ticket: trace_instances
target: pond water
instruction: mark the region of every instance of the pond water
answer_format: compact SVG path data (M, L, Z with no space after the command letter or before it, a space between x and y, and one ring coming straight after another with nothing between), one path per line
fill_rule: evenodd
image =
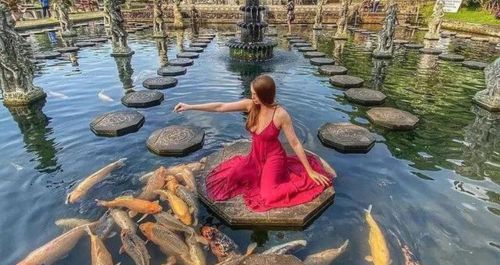
M14 109L0 108L0 139L2 154L0 158L0 225L2 232L0 239L1 264L14 264L30 252L62 232L53 224L57 219L72 217L97 219L105 210L95 206L94 198L108 199L123 194L129 194L139 189L139 176L158 167L199 159L219 149L224 144L251 137L244 129L245 116L241 113L220 114L193 112L178 114L171 111L177 102L237 101L249 94L249 82L258 74L268 73L275 79L278 89L278 100L291 114L298 135L306 148L317 153L334 166L339 176L335 183L336 195L334 204L303 231L284 230L233 230L223 224L221 228L243 248L256 241L261 249L295 239L307 239L308 247L296 253L300 258L326 248L337 247L346 239L351 240L347 252L336 260L334 264L370 264L363 259L369 254L368 231L363 209L373 204L372 214L381 227L388 242L393 264L403 264L400 242L407 245L423 264L497 264L500 256L500 121L488 118L488 113L474 106L471 100L474 94L485 87L483 72L462 67L460 63L439 61L436 56L422 55L417 51L398 48L394 59L387 62L372 60L369 53L376 43L372 36L354 33L346 43L333 43L330 37L333 32L326 30L319 35L304 27L301 31L312 42L316 41L320 51L337 58L351 73L365 79L368 87L378 88L388 96L387 104L419 115L421 122L415 130L407 132L392 132L370 125L366 115L367 108L349 103L343 96L343 90L334 87L297 51L288 47L285 39L280 39L274 59L266 63L251 64L232 61L224 44L229 38L219 34L183 76L178 77L179 85L164 91L165 101L159 106L139 110L146 118L146 123L138 132L115 138L96 137L89 129L89 122L102 112L126 109L119 100L131 86L140 91L144 79L155 75L160 64L159 43L150 37L151 32L145 31L130 35L130 46L135 52L131 60L110 58L111 43L81 49L77 55L78 66L66 58L46 61L37 71L35 82L49 94L46 102L30 108ZM148 151L144 141L154 130L172 124L197 125L207 132L203 149L181 158L160 157ZM363 126L376 134L376 144L368 154L343 154L322 145L317 137L317 130L324 122L347 122ZM127 158L126 167L117 171L91 191L82 202L70 205L64 205L65 196L78 181L111 162L123 157ZM464 55L469 59L491 62L500 54L492 44L443 38L438 45L445 49ZM68 256L56 264L88 264L90 259L88 240L81 240ZM190 31L176 31L168 40L168 58L175 58L181 44L188 44L191 38ZM47 33L29 38L36 49L49 50L62 45L62 41ZM106 242L115 262L133 264L127 255L118 255L119 237L115 236ZM98 25L80 28L80 37L105 34ZM164 261L164 256L155 248L150 246L154 265ZM219 224L219 220L203 210L201 221ZM401 32L397 34L420 41L423 33ZM219 32L237 30L234 26L212 26ZM102 101L98 96L100 91L115 101Z

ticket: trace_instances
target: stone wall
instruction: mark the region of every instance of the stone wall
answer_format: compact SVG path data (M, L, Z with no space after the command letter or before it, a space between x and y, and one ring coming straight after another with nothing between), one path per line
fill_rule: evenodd
M444 21L442 25L442 28L451 30L464 31L466 32L479 34L500 37L500 27L498 26L477 24L462 22L453 21L453 22L448 21Z

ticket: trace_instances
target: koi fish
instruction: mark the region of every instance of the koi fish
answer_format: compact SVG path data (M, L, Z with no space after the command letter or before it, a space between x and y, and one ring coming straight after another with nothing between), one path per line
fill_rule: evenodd
M111 201L96 200L97 205L107 207L114 208L119 207L123 207L127 208L132 211L144 214L153 214L158 213L162 211L162 207L160 206L158 202L151 202L144 200L136 199L130 196L121 196L123 197L118 197Z
M164 200L168 200L169 203L171 208L174 213L181 221L183 223L186 225L191 225L193 221L192 218L191 214L190 214L188 205L181 199L172 192L167 190L158 190L154 192L161 196L159 197Z
M365 210L366 214L365 218L367 223L369 227L369 240L368 240L370 247L371 252L371 256L367 256L365 259L370 262L371 262L375 265L388 265L390 262L390 256L387 244L383 234L380 228L375 220L371 214L372 205L371 204L367 210Z
M346 240L339 248L335 248L329 249L310 255L305 258L304 263L306 265L327 265L332 264L333 261L339 256L345 252L349 243L349 240Z

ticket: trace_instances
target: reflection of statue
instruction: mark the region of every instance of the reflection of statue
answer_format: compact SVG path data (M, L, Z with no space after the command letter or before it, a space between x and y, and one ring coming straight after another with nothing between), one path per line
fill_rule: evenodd
M349 7L351 5L352 1L353 0L342 0L340 15L337 21L337 30L334 36L334 39L347 39L347 31Z
M496 112L500 112L500 56L494 62L485 69L485 75L486 89L478 92L474 97L474 101L479 105L484 108L490 111Z
M35 154L38 162L36 169L41 172L52 172L57 169L57 164L55 144L53 138L49 136L52 134L52 128L48 127L50 119L43 113L42 109L45 103L45 100L41 100L29 106L24 106L10 107L8 108L14 120L17 124L23 136L23 140L27 151Z
M318 49L318 44L319 36L321 33L321 31L319 30L313 30L313 34L311 39L312 47L316 49Z
M68 37L72 36L76 36L76 32L73 29L73 24L71 20L69 18L69 8L73 5L72 0L56 0L54 3L56 7L56 11L58 14L60 26L61 28L62 36L66 36Z
M119 75L119 78L122 83L125 90L129 90L134 87L133 86L133 79L132 81L133 69L131 63L132 56L128 56L124 57L115 57L115 60L117 67Z
M184 24L181 11L181 4L182 0L174 0L173 11L174 18L173 27L177 29L181 29L184 28Z
M128 34L125 30L125 24L121 10L121 5L124 4L124 0L105 0L104 4L109 12L104 15L107 16L110 23L112 41L112 45L113 49L112 56L128 56L134 53L128 46L127 41Z
M42 89L33 85L34 69L34 65L30 60L32 57L30 52L26 48L26 41L15 30L10 11L4 2L0 2L0 86L1 87L5 105L25 105L38 100L46 96Z
M314 24L313 29L322 29L322 14L323 4L328 0L318 0L315 18L314 20Z
M394 48L394 43L393 43L395 35L395 31L397 20L397 4L393 1L391 1L390 5L387 10L382 30L378 34L378 41L377 48L373 52L373 56L376 58L390 58L393 56Z
M163 38L167 36L166 29L166 25L163 16L164 16L163 11L163 0L154 0L154 7L153 11L154 15L153 18L153 29L154 37L158 37Z
M344 49L346 41L347 40L335 40L333 41L334 43L333 56L336 62L338 62L340 65L342 62L342 56Z
M389 64L389 61L377 59L373 59L372 80L371 88L376 90L380 90L382 88L386 75L386 71Z
M176 38L177 47L181 50L185 49L184 48L184 30L178 30L175 32Z
M168 50L167 41L166 39L161 39L156 41L158 51L160 67L163 67L167 65L168 63L168 58L167 54Z
M425 35L424 39L439 39L440 35L440 31L442 22L442 18L444 17L444 10L443 12L444 4L444 0L436 0L436 1L431 18L428 24L428 31Z
M199 21L200 17L199 12L196 8L195 5L192 5L191 13L190 18L191 16L191 22L192 32L194 35L198 35L199 33Z

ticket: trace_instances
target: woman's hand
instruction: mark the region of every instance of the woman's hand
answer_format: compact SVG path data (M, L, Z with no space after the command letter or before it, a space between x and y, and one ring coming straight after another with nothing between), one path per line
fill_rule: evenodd
M177 104L174 108L174 112L181 112L189 110L190 105L188 104L186 104L181 102Z
M309 176L316 184L321 185L326 187L331 185L331 180L325 176L313 170L307 174L309 175Z

